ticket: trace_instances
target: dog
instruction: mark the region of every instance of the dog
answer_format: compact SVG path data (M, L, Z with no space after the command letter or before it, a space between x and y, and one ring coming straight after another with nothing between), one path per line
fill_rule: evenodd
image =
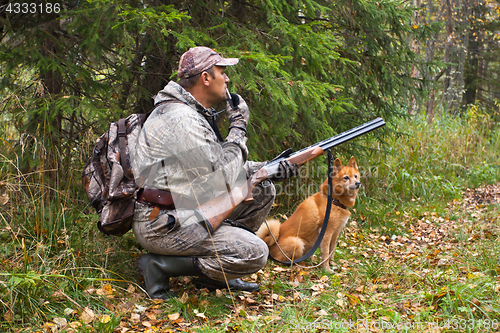
M282 261L301 257L310 250L316 241L323 224L327 204L328 186L328 178L320 187L320 191L309 197L300 204L292 215L282 225L277 219L272 219L262 224L256 234L269 246L270 254L276 259ZM358 191L361 185L358 167L354 157L351 157L348 165L344 166L338 158L334 162L332 177L333 200L327 228L320 246L322 262L322 267L330 271L330 262L334 257L334 252L338 238L345 226L351 214L347 207L354 207Z

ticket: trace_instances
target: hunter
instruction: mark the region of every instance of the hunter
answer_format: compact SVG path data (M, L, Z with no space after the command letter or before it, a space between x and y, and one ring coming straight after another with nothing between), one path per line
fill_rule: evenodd
M248 161L246 129L250 114L248 106L241 96L229 93L227 89L228 78L225 69L238 63L238 58L223 58L215 51L206 47L193 47L181 56L177 73L178 82L170 81L154 98L155 108L143 126L135 144L131 145L130 156L135 178L141 188L138 193L134 216L133 231L138 241L148 252L137 259L137 267L144 280L145 289L151 298L167 299L175 295L170 289L169 277L194 276L193 282L198 288L258 291L260 286L256 283L242 281L241 277L257 272L265 265L268 257L268 246L253 233L258 229L268 215L277 193L272 181L266 179L253 189L254 203L238 205L224 223L215 230L210 230L194 214L195 208L241 184L265 163ZM215 106L226 103L227 118L229 122L229 134L223 140L217 127ZM280 165L279 176L272 180L282 180L297 174L297 167L287 162Z

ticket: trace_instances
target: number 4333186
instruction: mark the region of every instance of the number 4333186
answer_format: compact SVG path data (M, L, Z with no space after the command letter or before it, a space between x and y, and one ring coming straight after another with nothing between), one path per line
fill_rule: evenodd
M61 4L57 3L22 3L12 2L7 5L6 12L16 14L22 13L25 14L29 13L32 14L40 13L39 14L45 13L43 14L59 13L61 10Z

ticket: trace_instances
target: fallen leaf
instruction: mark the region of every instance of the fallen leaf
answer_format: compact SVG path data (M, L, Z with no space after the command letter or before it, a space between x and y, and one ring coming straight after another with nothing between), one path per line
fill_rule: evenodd
M57 317L52 320L59 328L63 329L67 327L68 325L67 320L65 318Z
M135 291L135 287L131 284L130 283L127 289L127 292L132 293L136 292Z
M14 316L14 314L11 310L7 310L4 314L4 319L7 321L12 321Z
M72 321L74 322L70 322L68 326L71 328L76 329L82 326L82 323L81 323L77 321Z
M174 321L178 319L179 319L180 315L179 313L172 313L174 314L169 314L168 316L169 320Z
M59 291L55 291L50 295L52 296L50 296L53 301L59 301L64 300L66 299L63 293Z
M68 316L72 315L76 313L76 310L69 308L65 308L63 312L66 316Z
M360 303L361 301L359 297L358 296L346 294L347 298L348 296L348 301L350 305L355 305Z
M5 193L0 196L0 204L2 205L6 205L8 203L9 199L9 197L7 193Z
M137 313L142 313L146 311L147 309L147 307L142 306L138 304L136 304L134 309L133 311Z
M111 317L108 315L103 315L99 318L99 322L101 322L101 323L105 324L111 321Z
M180 302L184 304L188 301L189 297L187 293L188 292L184 292L182 296L179 299Z
M84 323L86 324L90 324L95 319L95 315L93 311L90 308L86 307L85 307L82 312L80 316L80 320Z
M140 314L136 313L131 313L130 316L130 322L133 324L138 324L140 321Z
M199 312L199 311L195 309L194 312L196 316L201 318L206 319L206 317L203 312Z
M146 317L150 320L152 321L156 321L157 319L156 314L151 312L150 313L146 313Z
M96 294L102 296L112 296L115 290L113 289L111 285L107 284L96 290Z
M344 308L345 304L345 301L343 299L339 299L335 301L335 304L341 307L342 308Z
M93 287L89 287L88 289L84 290L84 293L86 293L90 295L94 294L96 291L97 290Z
M324 309L322 309L315 314L318 316L326 316L328 315L328 311L327 313Z

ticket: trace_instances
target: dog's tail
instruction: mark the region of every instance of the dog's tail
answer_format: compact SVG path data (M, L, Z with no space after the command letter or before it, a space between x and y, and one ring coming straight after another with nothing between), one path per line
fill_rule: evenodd
M281 224L279 220L273 219L271 219L264 222L256 233L256 235L264 241L269 247L275 244L279 237L280 228Z

